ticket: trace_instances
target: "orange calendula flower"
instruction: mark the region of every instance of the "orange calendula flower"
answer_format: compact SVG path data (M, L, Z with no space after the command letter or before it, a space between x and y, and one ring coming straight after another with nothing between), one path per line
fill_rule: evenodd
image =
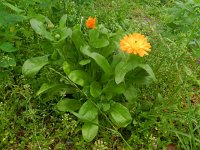
M91 29L95 28L96 20L96 18L89 17L86 22L86 27Z
M128 53L138 55L141 57L145 56L143 55L148 55L147 51L152 51L150 50L151 46L149 42L148 44L146 37L144 35L137 33L132 33L134 34L130 34L125 36L124 37L120 42L120 46L121 50L122 50Z

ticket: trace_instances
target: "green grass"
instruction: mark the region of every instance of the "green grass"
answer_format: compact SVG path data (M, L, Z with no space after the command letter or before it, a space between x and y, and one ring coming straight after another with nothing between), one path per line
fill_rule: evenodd
M89 16L96 16L99 24L103 24L112 31L119 31L125 33L139 32L146 35L152 45L152 51L145 59L152 67L158 81L147 86L142 86L138 87L138 97L130 108L133 119L133 123L124 129L118 129L124 138L133 149L166 149L167 145L172 144L176 145L177 149L194 150L200 149L200 96L199 80L200 66L197 62L198 60L193 54L188 44L188 34L181 31L174 31L183 24L169 26L169 15L165 9L174 7L174 1L168 1L164 2L157 0L153 3L149 0L142 1L120 0L109 1L103 0L97 0L85 2L67 0L65 1L57 0L53 2L47 0L39 4L32 1L13 1L6 1L25 11L24 15L29 15L34 16L38 13L48 16L53 23L58 22L62 14L66 13L70 16L66 24L70 27L81 22L82 15L85 19ZM112 131L105 127L108 123L104 121L97 137L90 144L84 141L81 134L81 122L71 114L62 113L56 110L55 105L59 100L59 96L66 93L61 92L56 96L42 97L37 97L35 93L39 89L40 84L58 77L47 69L37 75L37 79L27 79L21 73L21 66L26 59L43 54L47 54L52 50L47 41L36 36L30 27L29 20L25 20L21 22L11 20L10 25L0 26L0 36L11 27L15 27L16 31L16 39L11 36L14 43L19 50L13 54L16 58L17 66L6 68L0 68L0 72L1 76L0 81L0 149L4 150L9 149L77 149L122 149L127 146L122 139ZM8 13L17 14L13 11L7 8ZM66 3L65 8L63 3Z

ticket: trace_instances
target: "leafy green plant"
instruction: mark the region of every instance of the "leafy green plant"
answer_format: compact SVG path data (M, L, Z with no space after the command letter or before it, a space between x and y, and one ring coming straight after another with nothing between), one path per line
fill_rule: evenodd
M2 81L6 81L8 79L9 75L8 71L6 69L15 67L17 63L16 62L16 57L15 55L18 50L18 46L20 42L19 43L21 36L20 38L17 34L17 27L16 29L17 24L18 24L27 19L22 13L24 11L6 2L2 2L0 5L0 39L1 37L0 46L0 84Z
M137 84L147 84L151 81L157 81L152 70L148 64L144 64L142 57L118 51L118 45L120 37L119 33L112 33L101 24L92 29L86 29L79 25L70 28L66 27L66 21L67 17L65 14L60 20L58 27L56 27L48 31L42 22L36 19L31 19L30 21L31 25L35 32L50 41L50 43L54 48L53 54L31 58L24 63L22 70L23 74L32 78L43 66L48 64L49 68L61 76L61 81L52 81L52 83L44 83L36 94L39 95L56 91L60 91L57 89L66 89L66 94L70 94L72 96L64 98L63 96L57 105L57 110L70 112L79 118L83 123L82 130L83 138L88 142L92 141L97 134L100 123L99 116L105 117L112 127L116 130L120 128L127 127L132 121L131 115L126 105L131 105L136 97L136 93L131 91ZM53 68L54 65L58 66L57 69Z
M200 2L197 0L190 0L185 2L179 1L175 2L175 4L173 7L165 9L165 13L166 11L168 14L166 18L167 25L171 28L174 33L179 36L182 41L185 41L185 45L194 53L196 57L200 58L200 50L199 52L200 44L200 39L199 35L200 31L199 29L200 19L199 17L200 13Z

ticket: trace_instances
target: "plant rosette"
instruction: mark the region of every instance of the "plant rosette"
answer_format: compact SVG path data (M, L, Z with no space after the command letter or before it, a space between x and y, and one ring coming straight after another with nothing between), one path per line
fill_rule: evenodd
M86 27L78 25L71 28L66 26L67 15L64 15L60 20L59 25L49 31L45 28L44 23L36 19L30 19L31 26L36 33L47 39L54 48L54 52L51 54L43 56L31 58L26 60L22 68L23 74L30 77L34 77L40 70L40 69L46 65L56 73L60 75L63 80L57 81L52 81L52 83L44 83L36 94L41 96L45 93L56 93L64 89L66 94L70 94L70 97L59 96L61 100L57 103L56 108L63 112L70 112L79 118L83 123L82 130L83 138L88 142L92 141L96 136L99 129L99 125L101 121L99 116L104 116L108 122L112 125L114 129L123 128L132 123L132 118L131 114L126 106L131 106L137 98L137 90L135 85L148 84L156 80L154 73L149 65L143 63L144 56L150 52L151 45L147 42L147 38L143 35L138 33L134 33L123 37L119 34L110 32L104 25L97 25L96 18L92 20L91 16L86 22L87 29ZM54 68L55 64L59 66L60 70Z

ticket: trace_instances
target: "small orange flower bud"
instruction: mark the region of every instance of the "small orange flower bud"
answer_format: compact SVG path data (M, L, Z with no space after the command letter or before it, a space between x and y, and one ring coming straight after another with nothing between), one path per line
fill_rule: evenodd
M86 27L91 29L95 28L96 20L96 18L89 17L86 22Z

